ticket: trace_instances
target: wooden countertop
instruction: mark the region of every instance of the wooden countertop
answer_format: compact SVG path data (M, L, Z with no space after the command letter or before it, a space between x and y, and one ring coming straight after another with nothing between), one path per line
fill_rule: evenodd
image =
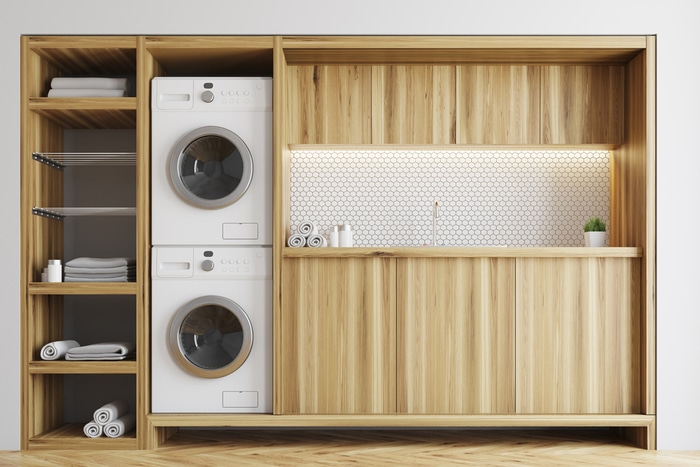
M565 258L578 257L616 257L631 258L643 256L643 249L639 247L604 247L600 248L582 247L428 247L363 247L341 248L330 247L314 248L309 247L299 248L284 247L283 252L283 257L561 257Z

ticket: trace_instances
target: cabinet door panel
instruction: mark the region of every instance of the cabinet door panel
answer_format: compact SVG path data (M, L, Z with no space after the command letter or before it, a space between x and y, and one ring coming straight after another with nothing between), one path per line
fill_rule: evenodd
M540 83L539 66L482 65L457 66L457 144L540 144Z
M514 260L510 258L407 258L398 260L397 268L398 286L397 312L398 332L398 412L403 413L462 414L491 413L513 413L515 404L514 389Z
M623 144L624 138L624 66L544 66L542 72L542 144Z
M380 66L374 67L373 141L377 144L455 144L455 66L424 66L416 65L408 66L398 65L396 66Z
M299 65L289 67L287 72L289 103L288 113L289 135L289 142L300 144L371 144L372 90L372 71L370 66L323 66Z
M396 356L395 295L395 260L386 258L286 258L283 267L282 292L283 299L280 321L280 360L282 380L276 382L281 413L324 414L395 413L395 360Z
M638 258L518 258L516 269L516 332L517 412L522 413L640 413L640 289L640 262Z

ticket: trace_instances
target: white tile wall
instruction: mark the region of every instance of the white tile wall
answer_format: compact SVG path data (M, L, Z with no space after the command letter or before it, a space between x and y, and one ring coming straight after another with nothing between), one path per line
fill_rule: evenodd
M432 235L432 208L435 201L439 203L439 216L437 220L437 244L447 246L583 246L583 225L590 216L599 216L608 222L609 210L609 152L604 150L568 151L344 150L293 150L291 162L291 229L304 221L313 221L325 236L330 226L341 222L350 223L354 230L355 246L417 246L430 243Z

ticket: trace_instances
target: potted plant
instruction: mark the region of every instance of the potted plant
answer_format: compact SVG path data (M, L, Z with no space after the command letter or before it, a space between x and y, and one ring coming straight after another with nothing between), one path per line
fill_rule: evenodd
M591 217L584 226L585 247L605 247L605 238L606 224L600 217Z

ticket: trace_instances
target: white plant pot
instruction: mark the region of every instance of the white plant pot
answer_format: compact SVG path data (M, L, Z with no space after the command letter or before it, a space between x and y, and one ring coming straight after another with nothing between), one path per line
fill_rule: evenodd
M597 231L593 231L584 233L585 241L585 247L605 247L605 236L606 232L602 231L603 232Z

